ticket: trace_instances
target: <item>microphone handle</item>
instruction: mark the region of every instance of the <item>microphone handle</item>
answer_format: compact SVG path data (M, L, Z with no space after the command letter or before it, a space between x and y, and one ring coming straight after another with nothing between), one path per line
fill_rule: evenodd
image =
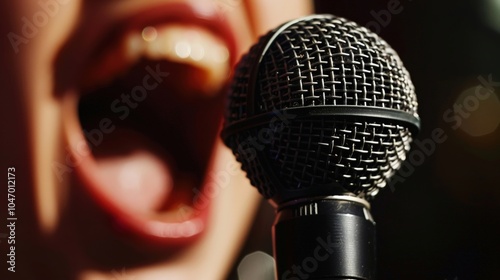
M362 279L371 280L375 279L376 268L375 223L369 211L369 204L363 199L347 196L331 196L293 202L279 208L273 228L274 255L276 263L276 280L353 279Z

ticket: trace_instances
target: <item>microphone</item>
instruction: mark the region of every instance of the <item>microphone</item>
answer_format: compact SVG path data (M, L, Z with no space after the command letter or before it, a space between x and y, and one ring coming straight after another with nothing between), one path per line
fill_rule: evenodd
M230 90L222 135L225 144L231 148L253 186L276 207L276 218L273 227L274 254L277 280L317 279L374 279L376 274L375 223L370 213L370 201L383 188L405 159L414 136L420 128L415 91L409 75L395 51L375 33L348 20L331 15L313 15L285 23L261 37L237 65Z

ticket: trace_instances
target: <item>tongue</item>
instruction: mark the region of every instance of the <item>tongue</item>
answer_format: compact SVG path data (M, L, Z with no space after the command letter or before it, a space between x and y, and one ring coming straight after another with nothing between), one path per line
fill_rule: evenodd
M95 147L94 152L98 167L99 177L106 192L114 199L116 204L124 209L128 209L136 214L150 214L161 208L169 196L173 188L172 173L164 152L147 138L135 132L128 130L118 130L106 135L100 146Z

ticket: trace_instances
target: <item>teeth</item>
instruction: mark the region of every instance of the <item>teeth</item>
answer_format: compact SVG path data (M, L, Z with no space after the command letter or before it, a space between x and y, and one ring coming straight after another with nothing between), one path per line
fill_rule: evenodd
M164 59L180 63L185 63L197 67L206 71L207 77L205 87L207 93L216 92L220 86L226 79L228 70L228 60L229 56L228 51L222 42L210 34L203 30L194 28L188 28L180 26L168 26L162 28L146 27L142 32L143 44L139 50L144 52L146 58L157 60ZM134 42L138 39L131 38ZM129 50L133 53L136 50Z
M101 85L112 80L116 76L124 72L142 57L153 60L165 60L178 63L186 64L204 71L205 75L204 84L200 87L205 95L215 94L225 82L229 71L229 51L223 42L205 30L197 27L177 25L166 25L168 26L156 27L148 26L142 30L129 33L119 45L119 46L106 54L98 60L96 67L91 67L86 79L87 86L94 86Z

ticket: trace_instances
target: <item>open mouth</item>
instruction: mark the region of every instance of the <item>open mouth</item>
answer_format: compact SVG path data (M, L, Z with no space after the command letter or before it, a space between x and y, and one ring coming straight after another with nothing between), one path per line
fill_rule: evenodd
M215 142L218 137L224 101L224 88L230 72L232 50L227 39L207 27L173 21L150 21L145 24L126 25L118 33L115 29L110 36L90 57L83 68L74 104L77 116L71 125L69 141L71 147L75 139L84 139L91 151L84 162L76 167L84 182L105 208L113 212L132 231L143 235L176 240L196 236L203 232L206 223L208 207L196 207L208 179L206 175L210 170Z

